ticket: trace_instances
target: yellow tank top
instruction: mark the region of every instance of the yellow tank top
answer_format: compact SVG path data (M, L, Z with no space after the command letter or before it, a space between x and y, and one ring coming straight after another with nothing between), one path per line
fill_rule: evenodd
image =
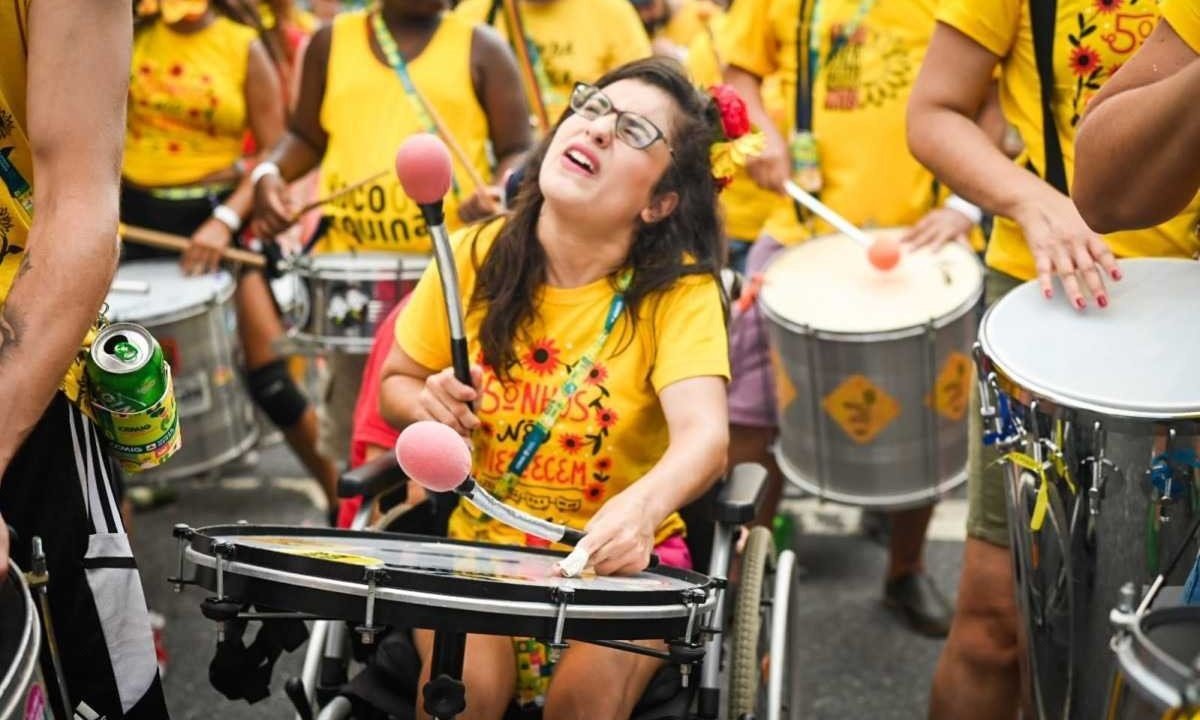
M325 214L330 221L328 230L315 250L319 252L343 252L351 250L430 252L430 238L419 208L403 191L392 169L395 152L406 137L428 130L396 72L373 54L368 40L372 31L367 11L340 14L334 19L325 93L319 119L329 138L321 167L321 196L329 195L382 171L387 174L326 206ZM490 177L486 146L489 136L488 120L473 91L470 67L472 25L447 12L430 42L406 67L413 84L434 109L484 180ZM461 225L456 208L476 190L466 171L455 157L454 172L457 188L446 195L444 208L448 227L452 230Z
M0 309L4 305L24 253L32 221L33 201L33 165L29 141L25 131L27 63L27 19L30 0L0 3ZM77 357L60 387L72 402L78 402L83 368L82 360Z
M247 121L244 92L249 50L257 35L253 29L220 16L210 26L196 33L179 34L160 21L140 30L134 39L123 176L141 186L156 187L191 184L214 172L230 167L241 157Z

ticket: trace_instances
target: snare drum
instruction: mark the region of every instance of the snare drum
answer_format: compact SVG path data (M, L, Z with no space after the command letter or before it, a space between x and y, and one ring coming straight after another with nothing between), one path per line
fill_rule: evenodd
M194 582L234 601L373 626L415 627L460 632L543 638L616 639L677 639L699 630L704 614L716 603L716 589L710 578L696 573L663 566L632 576L561 578L552 567L564 555L547 550L491 545L412 535L298 527L230 525L176 530L181 540L180 573L194 568Z
M367 253L332 253L296 257L292 261L293 281L304 285L296 294L307 297L304 316L293 318L289 324L297 328L295 335L296 341L313 348L359 354L369 353L378 326L398 302L411 291L430 262L430 256L398 253L371 252Z
M1200 264L1189 260L1139 259L1121 261L1124 280L1109 287L1110 307L1080 313L1063 302L1046 302L1036 281L1017 287L988 310L980 330L981 365L986 376L982 406L1007 460L1005 477L1018 598L1037 715L1041 718L1103 718L1111 667L1109 614L1124 583L1132 583L1139 597L1185 539L1188 524L1200 505L1196 479L1200 383L1196 382L1195 359L1200 346L1194 315L1200 292ZM1186 565L1167 578L1167 584L1182 584L1187 574ZM1191 541L1184 557L1196 556Z
M1200 669L1196 662L1200 655L1200 606L1179 606L1152 611L1136 618L1129 627L1114 638L1112 644L1118 663L1108 706L1107 720L1183 720L1195 717L1200 711Z
M183 447L166 464L136 475L137 482L174 479L205 473L241 456L256 442L258 433L252 404L244 388L236 361L239 353L233 302L234 280L226 271L198 276L183 276L176 260L152 260L125 263L118 268L115 285L106 298L109 320L136 322L146 327L157 338L172 369Z
M870 266L863 248L845 235L829 235L781 251L766 269L759 302L765 317L774 372L779 436L774 454L784 475L807 492L831 501L883 509L896 509L926 505L965 480L967 449L966 413L972 374L968 352L975 337L976 307L983 291L981 265L970 250L954 242L935 252L909 252L895 269L884 273ZM902 230L876 231L897 237Z
M8 579L0 587L0 720L52 720L52 715L39 669L40 627L32 596L18 567L10 561Z

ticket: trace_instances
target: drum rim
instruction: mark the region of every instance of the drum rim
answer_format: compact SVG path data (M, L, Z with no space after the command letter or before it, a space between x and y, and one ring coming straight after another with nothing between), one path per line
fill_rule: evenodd
M21 705L26 699L28 689L32 683L40 652L40 631L32 594L19 567L10 560L9 567L9 578L16 583L18 591L25 601L25 616L16 660L0 678L0 710L0 716L5 718L16 715L19 709L23 714L24 709ZM11 693L11 697L5 698L5 693Z
M928 506L937 502L967 481L967 469L966 465L935 485L927 485L923 491L889 496L898 499L894 503L867 502L872 496L844 493L833 490L828 486L824 487L805 476L785 454L777 442L772 454L785 479L805 492L819 499L853 507L891 511L909 509Z
M210 313L214 307L226 304L232 299L237 283L231 274L222 269L215 273L228 282L223 284L214 295L196 304L190 305L158 314L141 317L117 317L112 314L111 304L105 299L106 308L105 315L111 322L128 322L140 324L150 329L164 325L168 325ZM175 260L152 259L126 262L122 266L139 265L152 265L179 266Z
M864 332L821 329L810 324L800 323L784 317L772 309L765 300L766 293L760 292L755 303L771 321L795 333L825 340L868 343L902 339L923 335L931 326L936 332L956 322L977 305L985 290L985 267L974 252L963 248L977 272L977 283L966 299L947 313L924 322L891 329ZM841 237L840 233L831 233L812 238L804 244L815 242L834 237Z
M388 577L376 583L380 594L385 590L399 600L410 595L422 601L426 596L440 598L439 605L446 606L445 598L466 599L467 610L475 610L478 604L501 599L505 602L522 602L547 607L552 611L558 607L552 600L553 588L518 583L435 575L388 567ZM547 549L500 545L411 534L279 525L217 525L195 529L188 548L200 557L208 558L208 562L193 563L215 568L215 560L212 552L213 536L256 536L325 537L334 536L492 548L553 557L565 557L565 553ZM349 584L366 591L365 567L262 548L238 546L235 556L226 567L243 567ZM641 602L643 608L649 605L677 605L685 615L686 607L681 599L684 591L705 590L708 602L715 601L714 580L697 572L660 565L649 572L690 583L688 589L656 590L603 590L575 587L571 606L596 607L624 602ZM492 589L483 600L481 588ZM398 578L407 578L409 582L399 583Z
M420 253L368 251L370 252L357 252L317 253L298 256L289 260L287 269L301 278L311 280L349 280L368 281L391 280L418 280L433 260L433 255ZM359 263L362 267L330 266L334 261L347 261Z
M1128 684L1142 691L1139 696L1159 703L1158 709L1163 710L1184 707L1184 702L1182 690L1189 680L1200 680L1200 673L1195 672L1163 650L1149 638L1148 631L1158 626L1187 620L1200 621L1200 606L1175 606L1146 612L1129 625L1125 634L1114 637L1113 648L1117 656L1119 667Z

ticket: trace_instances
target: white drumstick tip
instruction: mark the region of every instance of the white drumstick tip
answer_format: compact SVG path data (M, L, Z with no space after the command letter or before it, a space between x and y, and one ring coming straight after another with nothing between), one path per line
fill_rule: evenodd
M590 558L590 554L588 550L581 546L576 546L568 555L556 564L557 569L565 578L578 577L584 570Z

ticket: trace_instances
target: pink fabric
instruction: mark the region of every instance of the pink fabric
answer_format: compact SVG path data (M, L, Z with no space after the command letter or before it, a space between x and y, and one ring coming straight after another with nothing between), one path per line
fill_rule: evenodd
M682 535L677 534L671 536L655 547L655 551L662 565L685 570L693 570L693 563L690 551Z

